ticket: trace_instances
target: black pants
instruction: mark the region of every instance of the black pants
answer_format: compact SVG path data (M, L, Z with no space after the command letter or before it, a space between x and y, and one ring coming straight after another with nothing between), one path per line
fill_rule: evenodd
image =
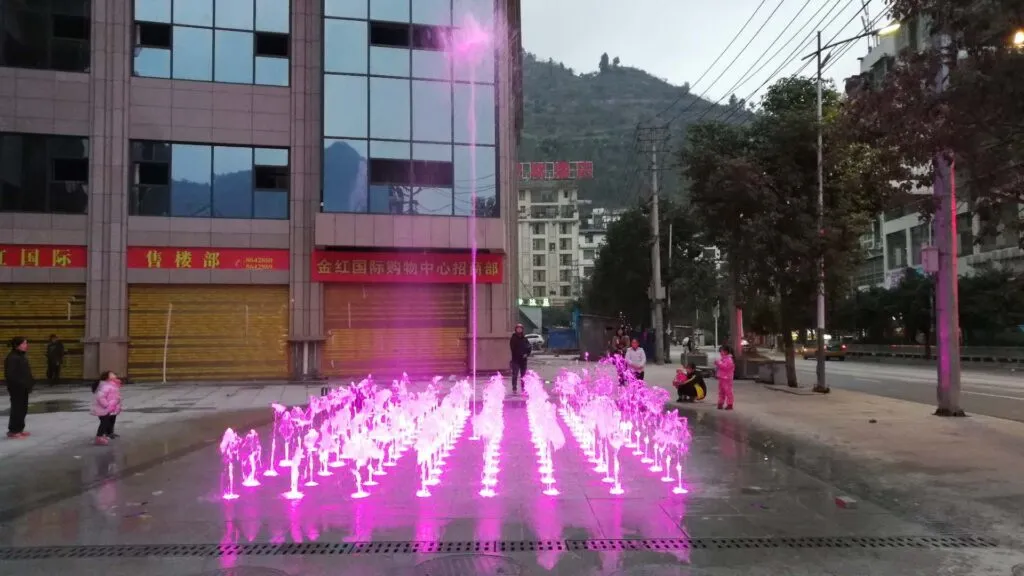
M28 410L29 391L21 389L14 389L9 387L8 390L11 405L9 419L9 425L8 429L9 433L20 433L24 431L26 415Z
M58 384L60 380L61 364L53 362L48 362L47 371L47 380L51 385Z
M116 419L116 415L100 416L99 419L99 426L97 432L97 437L114 435L114 427Z
M513 391L516 391L519 385L523 383L523 378L527 369L527 360L525 357L520 359L514 359L510 362L512 387Z

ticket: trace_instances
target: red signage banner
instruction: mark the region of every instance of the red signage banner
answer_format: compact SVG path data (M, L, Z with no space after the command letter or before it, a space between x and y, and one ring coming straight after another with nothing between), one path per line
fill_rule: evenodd
M27 245L10 245L0 244L0 267L17 268L85 268L87 263L87 249L83 246Z
M141 247L133 246L127 248L127 267L134 269L183 269L216 270L284 271L289 269L289 251L281 249L208 248L156 247Z
M548 180L578 180L593 179L593 161L557 161L555 162L524 162L519 164L519 179L525 181Z
M471 254L467 252L454 253L358 252L326 251L318 250L313 253L312 272L312 281L337 283L471 283ZM501 254L487 253L478 253L476 264L477 283L501 283L503 276L503 259Z

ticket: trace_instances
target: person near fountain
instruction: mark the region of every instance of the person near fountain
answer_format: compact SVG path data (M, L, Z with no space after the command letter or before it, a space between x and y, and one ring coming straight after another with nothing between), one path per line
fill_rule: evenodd
M719 350L720 358L715 361L716 371L716 376L718 380L718 394L717 409L732 410L734 401L733 392L733 384L735 368L732 349L727 345L722 345Z
M517 394L519 385L523 384L525 391L525 386L523 379L527 370L527 359L531 353L532 347L525 335L523 324L517 324L513 333L510 339L510 347L511 359L510 364L511 372L512 390L513 394Z
M625 361L628 367L633 373L636 379L640 381L644 381L645 367L647 360L646 352L640 346L638 340L634 338L631 342L631 347L625 351Z
M7 437L11 439L22 439L28 437L29 433L25 431L29 396L32 390L34 383L30 365L27 357L28 341L25 337L16 337L11 340L11 350L5 359L4 366L4 377L11 404Z
M47 373L47 379L50 385L55 385L60 383L60 375L65 355L65 349L64 345L59 339L56 334L51 334L46 349Z
M107 445L110 439L114 439L119 436L113 432L117 416L121 411L122 406L121 393L121 381L113 371L105 371L93 386L94 395L91 412L99 418L99 426L97 430L95 441L96 445Z
M703 377L697 369L695 364L691 362L686 365L685 369L678 369L673 384L678 393L678 402L692 402L703 399L706 394L706 386Z
M624 362L625 353L630 344L630 339L626 334L626 330L625 326L620 326L617 330L610 343L609 352L614 361L617 357L616 364L618 369L620 386L625 386L625 368L621 366Z

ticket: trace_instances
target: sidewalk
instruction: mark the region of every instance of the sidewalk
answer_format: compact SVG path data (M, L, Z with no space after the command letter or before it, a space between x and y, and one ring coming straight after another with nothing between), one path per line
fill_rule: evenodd
M726 412L715 411L716 382L710 381L709 399L699 404L678 405L685 414L727 436L744 439L759 450L778 457L810 475L836 485L864 499L899 510L929 523L954 529L1012 539L1015 546L1024 546L1024 431L1024 424L981 416L958 419L933 417L933 406L836 389L826 396L810 393L806 388L794 390L742 381L735 382L736 411ZM648 366L648 382L668 388L676 366Z

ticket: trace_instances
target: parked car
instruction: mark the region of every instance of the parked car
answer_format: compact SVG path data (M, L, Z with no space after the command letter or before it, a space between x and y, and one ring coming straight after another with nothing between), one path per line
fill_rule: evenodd
M530 343L533 350L541 350L544 346L544 340L543 335L532 333L526 335L526 338Z
M826 344L825 351L825 360L834 359L844 361L846 357L847 346L839 342ZM817 350L816 346L810 345L802 348L801 354L806 361L817 357Z

